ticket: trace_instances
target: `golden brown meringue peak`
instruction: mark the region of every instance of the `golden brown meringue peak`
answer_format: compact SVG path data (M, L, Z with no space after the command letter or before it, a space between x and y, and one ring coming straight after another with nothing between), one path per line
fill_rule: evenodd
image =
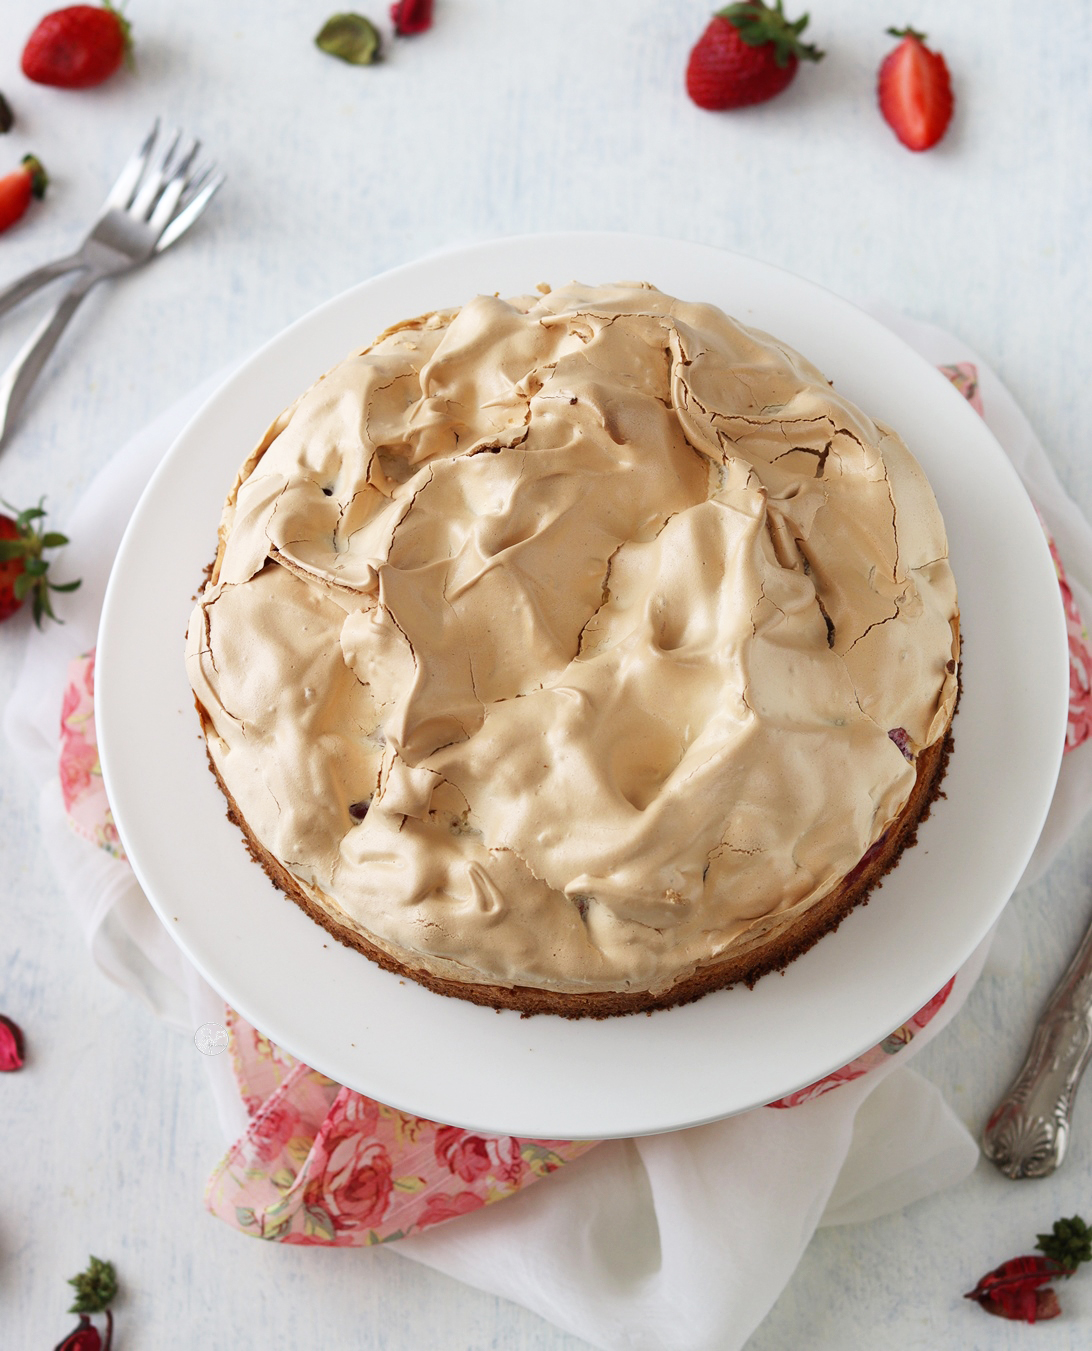
M666 987L689 971L783 923L836 886L902 810L915 780L912 756L944 734L956 698L957 606L943 526L924 475L901 441L839 396L804 358L710 306L677 301L644 284L572 285L511 301L488 297L399 325L325 375L279 419L246 463L224 513L217 564L192 618L186 659L216 768L256 836L334 919L434 974L568 991Z

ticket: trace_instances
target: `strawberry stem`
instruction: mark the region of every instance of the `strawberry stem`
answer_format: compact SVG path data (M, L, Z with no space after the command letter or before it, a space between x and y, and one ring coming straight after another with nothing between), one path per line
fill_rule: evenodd
M26 154L21 161L23 168L31 175L31 189L34 196L39 199L43 198L48 184L48 177L40 161L33 154Z
M91 1255L88 1269L67 1281L77 1291L74 1303L68 1312L84 1315L108 1312L108 1305L113 1302L119 1290L115 1269L112 1263Z
M776 0L772 9L760 0L741 0L717 11L715 16L725 19L738 30L740 38L746 45L756 47L772 44L775 50L775 63L782 69L788 65L791 58L815 61L822 59L824 53L812 44L800 42L800 35L809 23L809 15L805 14L792 23L783 15L782 0Z
M1071 1274L1083 1262L1092 1261L1092 1231L1078 1215L1068 1219L1061 1219L1055 1222L1050 1233L1037 1235L1037 1248L1045 1255L1046 1259L1061 1264L1066 1270L1066 1274Z
M894 37L903 38L910 37L924 44L927 40L927 34L914 29L908 25L901 29L890 27L885 30L887 34Z
M132 33L132 26L125 16L121 7L116 6L109 0L103 0L103 6L116 20L124 42L124 61L127 68L131 71L135 71L136 65L133 52Z

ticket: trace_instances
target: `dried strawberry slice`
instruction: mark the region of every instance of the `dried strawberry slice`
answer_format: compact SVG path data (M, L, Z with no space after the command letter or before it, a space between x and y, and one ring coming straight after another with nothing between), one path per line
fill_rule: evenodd
M21 1069L24 1064L24 1040L22 1032L18 1025L8 1017L0 1014L0 1071L9 1072Z

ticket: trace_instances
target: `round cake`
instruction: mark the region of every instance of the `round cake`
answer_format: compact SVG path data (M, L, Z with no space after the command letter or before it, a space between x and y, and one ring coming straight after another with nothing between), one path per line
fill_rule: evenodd
M186 657L212 769L252 853L276 885L330 932L383 966L440 993L525 1012L599 1017L666 1007L783 966L840 922L909 846L943 775L959 686L958 606L942 520L926 477L898 436L843 399L803 356L708 305L678 301L643 283L574 285L508 301L489 296L397 325L328 373L279 417L244 463L223 511L217 554L190 621Z

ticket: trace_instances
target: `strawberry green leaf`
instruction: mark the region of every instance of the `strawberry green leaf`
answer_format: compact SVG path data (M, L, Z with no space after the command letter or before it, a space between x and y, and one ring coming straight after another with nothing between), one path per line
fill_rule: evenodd
M22 157L22 166L31 177L31 190L34 197L39 200L43 198L49 182L48 176L40 161L33 154L27 154Z
M1069 1271L1074 1271L1080 1263L1092 1261L1092 1231L1078 1215L1068 1219L1060 1219L1054 1223L1051 1233L1037 1235L1037 1248L1048 1258L1059 1263Z
M78 1314L92 1314L104 1312L117 1295L118 1285L114 1264L91 1256L88 1269L67 1282L76 1289L76 1299L68 1312Z
M724 18L736 28L743 43L751 47L773 46L776 65L784 70L792 58L815 61L822 59L824 53L812 44L800 42L800 35L809 23L809 15L805 14L791 23L783 13L782 0L776 0L772 8L760 0L741 0L715 12L718 17Z
M31 596L34 621L40 626L43 618L56 619L49 597L50 590L69 592L78 589L79 581L57 584L48 579L49 564L43 555L46 550L62 547L69 542L67 535L54 531L39 533L35 523L46 516L43 498L37 505L18 512L5 501L0 503L13 513L12 517L3 516L4 534L10 536L12 525L18 533L15 539L0 538L0 564L16 564L8 569L8 576L4 581L8 598L15 601L15 609ZM13 607L9 605L6 612L11 613Z

